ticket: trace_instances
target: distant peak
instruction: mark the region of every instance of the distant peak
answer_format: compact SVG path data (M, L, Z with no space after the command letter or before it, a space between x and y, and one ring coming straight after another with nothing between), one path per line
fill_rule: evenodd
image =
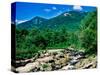
M31 20L40 19L45 20L47 19L39 16L36 16L31 19Z
M40 18L42 17L36 16L33 18Z
M34 17L30 20L33 24L40 24L45 21L48 20L39 16L36 16Z

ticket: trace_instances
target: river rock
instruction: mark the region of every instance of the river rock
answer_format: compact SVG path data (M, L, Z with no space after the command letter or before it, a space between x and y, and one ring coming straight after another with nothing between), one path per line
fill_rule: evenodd
M74 65L78 62L80 61L78 60L74 60L76 59L72 60L68 63L70 63L70 65Z
M62 67L61 71L62 70L71 70L75 69L75 67L71 65L69 65Z
M45 53L44 56L46 57L50 56L50 53Z

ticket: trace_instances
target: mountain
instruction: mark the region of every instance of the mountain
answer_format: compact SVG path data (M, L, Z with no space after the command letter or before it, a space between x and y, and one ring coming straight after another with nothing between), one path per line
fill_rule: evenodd
M75 30L79 28L79 25L81 21L87 13L86 12L78 11L68 11L70 12L65 12L57 16L50 19L45 19L41 17L37 17L39 16L32 18L34 19L32 19L28 21L17 25L18 29L19 28L31 29L33 27L43 29L45 28L58 29L62 27L65 27L69 30Z
M38 24L37 25L42 23L43 22L48 20L41 17L36 16L36 18L35 16L32 20L31 18L31 22L34 24Z
M42 27L49 28L47 27L51 28L55 29L53 28L57 29L63 27L65 27L69 30L74 30L75 28L75 30L79 28L79 25L81 21L86 15L87 13L86 12L74 11L68 11L70 12L65 12L56 17L53 18L46 21L46 24L44 21L41 25L41 29Z
M41 17L35 16L37 17L35 17L28 21L21 23L17 25L17 28L26 29L31 29L33 27L37 27L42 23L48 20Z

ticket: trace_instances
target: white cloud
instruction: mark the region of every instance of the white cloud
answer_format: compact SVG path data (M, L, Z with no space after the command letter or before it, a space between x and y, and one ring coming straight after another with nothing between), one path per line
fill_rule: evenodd
M44 9L44 11L49 12L52 10L50 9Z
M58 9L56 7L52 7L53 11L54 10Z
M81 11L82 9L82 7L78 5L77 5L73 6L74 11L75 10L77 10Z
M16 18L16 22L15 20L16 24L19 24L27 21L29 20L17 20Z
M55 7L51 7L53 8L48 8L44 9L44 11L49 12L53 10L54 10L58 9Z

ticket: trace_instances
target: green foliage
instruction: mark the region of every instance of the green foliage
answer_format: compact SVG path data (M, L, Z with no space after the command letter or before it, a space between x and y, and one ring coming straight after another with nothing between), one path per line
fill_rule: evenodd
M63 27L62 29L58 31L59 30L55 31L57 30L46 29L39 31L41 30L34 28L36 29L28 30L23 29L25 30L22 29L18 30L20 29L16 29L16 37L17 41L16 44L17 48L15 49L17 49L16 54L17 54L17 58L22 59L20 58L24 59L22 58L27 58L31 57L40 50L42 50L50 48L66 48L67 44L66 46L67 39L67 35L68 37L66 28Z
M81 26L80 40L81 42L82 48L83 46L86 50L85 49L86 53L91 54L98 52L97 51L97 13L96 12L92 12L87 15L89 16L85 16L87 17L82 21L82 25L84 21L84 25Z
M42 67L44 68L48 68L49 67L48 64L43 64Z

